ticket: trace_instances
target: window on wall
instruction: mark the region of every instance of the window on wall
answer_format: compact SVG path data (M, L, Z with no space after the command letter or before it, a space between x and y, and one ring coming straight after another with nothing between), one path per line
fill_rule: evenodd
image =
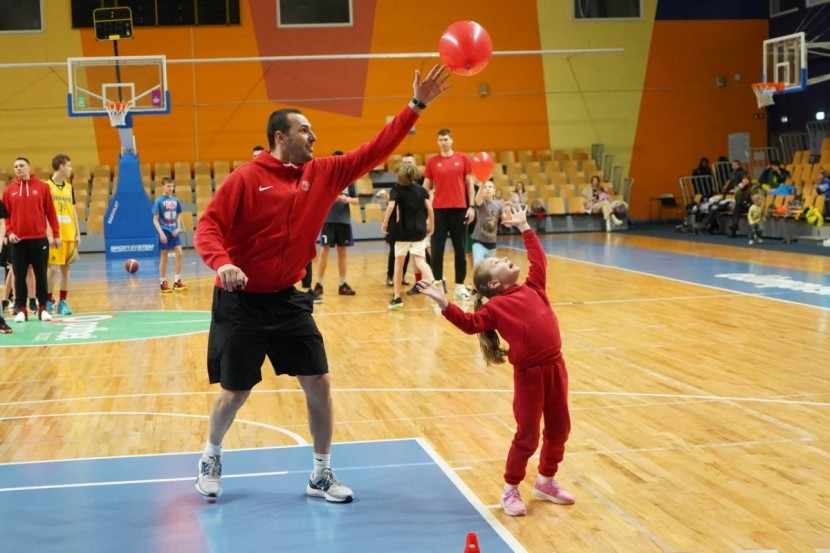
M72 28L93 28L93 11L98 8L107 7L128 7L132 10L133 27L164 26L225 25L240 25L240 0L71 0Z
M0 1L0 32L7 33L40 32L43 31L42 8L42 0L17 0L13 2L9 1Z
M637 19L641 18L642 11L641 0L574 0L574 19Z
M333 26L352 26L353 22L352 0L305 0L301 2L294 0L277 0L277 27L310 27Z
M770 16L773 17L793 12L798 10L800 2L800 0L770 0ZM811 0L807 0L808 5ZM829 0L821 0L825 2Z

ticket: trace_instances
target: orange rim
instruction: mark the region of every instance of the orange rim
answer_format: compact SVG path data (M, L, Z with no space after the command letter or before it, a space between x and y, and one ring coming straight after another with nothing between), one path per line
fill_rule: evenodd
M785 87L783 83L771 82L763 82L759 83L754 83L752 88L760 89L773 90L777 92L782 92Z

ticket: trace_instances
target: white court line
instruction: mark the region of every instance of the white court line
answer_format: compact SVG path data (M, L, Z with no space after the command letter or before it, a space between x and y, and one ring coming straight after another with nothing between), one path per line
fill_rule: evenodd
M186 477L162 478L116 481L94 482L84 482L78 483L0 488L0 493L24 491L47 490L73 488L82 488L127 485L134 485L177 482L192 482L196 478L192 476ZM422 462L416 463L398 463L366 466L340 467L337 472L343 472L363 470L394 469L423 466L430 466L434 463ZM222 474L222 479L249 478L268 476L280 476L292 474L308 474L308 468L298 470L274 471L231 474Z
M584 451L568 449L566 459L574 457L586 457L598 455L625 455L631 453L658 453L676 451L690 451L712 449L720 449L793 444L803 444L818 441L806 438L794 438L790 439L764 440L736 442L727 442L703 444L689 444L673 446L632 448L607 449ZM481 457L477 458L465 458L463 462L483 463L504 462L504 457ZM540 459L540 453L538 452L531 456L530 460ZM508 429L511 435L515 432L515 427L511 425Z
M754 293L740 291L718 286L670 277L653 273L577 259L561 255L554 254L545 252L545 256L576 263L580 263L610 270L615 270L680 283L686 285L698 286L728 293L726 297L733 295L737 295L756 298L761 298L793 305L818 309L824 311L830 311L830 308L775 297L762 292ZM513 244L500 244L501 247L518 251L527 251ZM671 297L652 301L672 301ZM801 272L809 273L809 271L800 270ZM779 268L774 266L768 267Z
M436 465L443 471L445 475L456 487L459 491L477 511L482 517L505 542L514 551L521 553L527 553L527 551L516 538L503 525L454 471L429 443L425 438L415 438L415 440L422 448L433 460Z
M116 481L100 482L88 482L68 484L62 484L0 488L0 493L4 493L24 491L49 490L76 488L89 488L110 486L133 485L193 481L195 477L189 476L189 477L168 478L133 480ZM276 471L269 472L238 474L223 474L221 478L226 479L268 476L279 476L289 474L290 471Z
M177 413L130 411L123 412L119 411L108 411L106 412L88 412L72 413L44 414L0 417L0 421L6 422L9 421L46 418L92 416L106 416L110 415L133 416L144 416L148 415L187 418L194 418L208 420L210 416L204 415L200 415ZM308 442L301 436L293 432L280 427L243 419L234 419L240 423L263 428L283 434L291 438L299 445L308 445Z
M69 458L50 460L44 460L0 463L0 466L22 465L50 463L77 462L96 460L122 459L182 455L199 455L204 451L200 450L198 451L188 451L182 452L135 454L91 457L77 458ZM227 449L223 449L223 453L231 452L260 451L286 449L286 448L307 447L307 445L292 445L281 445L273 446ZM414 438L394 438L390 439L368 440L360 440L348 442L334 443L337 445L347 445L367 443L380 443L404 441L412 440Z
M709 395L701 393L693 394L648 393L642 392L571 391L568 395L583 396L618 397L670 398L681 400L700 400L722 402L753 403L821 407L830 407L830 402L794 400L788 399ZM182 397L204 395L215 395L216 391L205 391L201 392L175 392L144 394L126 394L40 400L33 400L14 402L1 402L0 406L15 406L59 403L77 401L91 401L121 399L133 399L151 397ZM513 394L513 389L424 388L332 388L332 393L444 393ZM265 394L302 393L302 389L255 390L251 393L259 395ZM633 364L636 369L649 370ZM679 381L668 378L677 386ZM657 373L657 377L663 377Z

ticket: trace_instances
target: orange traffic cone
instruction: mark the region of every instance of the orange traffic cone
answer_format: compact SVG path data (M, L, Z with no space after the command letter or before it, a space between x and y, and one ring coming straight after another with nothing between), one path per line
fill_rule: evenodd
M465 549L464 548L464 553L482 553L479 547L478 540L476 533L472 532L467 534Z

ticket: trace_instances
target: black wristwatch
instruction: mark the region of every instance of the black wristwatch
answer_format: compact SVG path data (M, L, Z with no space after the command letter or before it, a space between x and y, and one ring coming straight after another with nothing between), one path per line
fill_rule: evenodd
M420 109L424 110L427 106L428 105L420 101L417 97L413 97L412 100L413 104Z

